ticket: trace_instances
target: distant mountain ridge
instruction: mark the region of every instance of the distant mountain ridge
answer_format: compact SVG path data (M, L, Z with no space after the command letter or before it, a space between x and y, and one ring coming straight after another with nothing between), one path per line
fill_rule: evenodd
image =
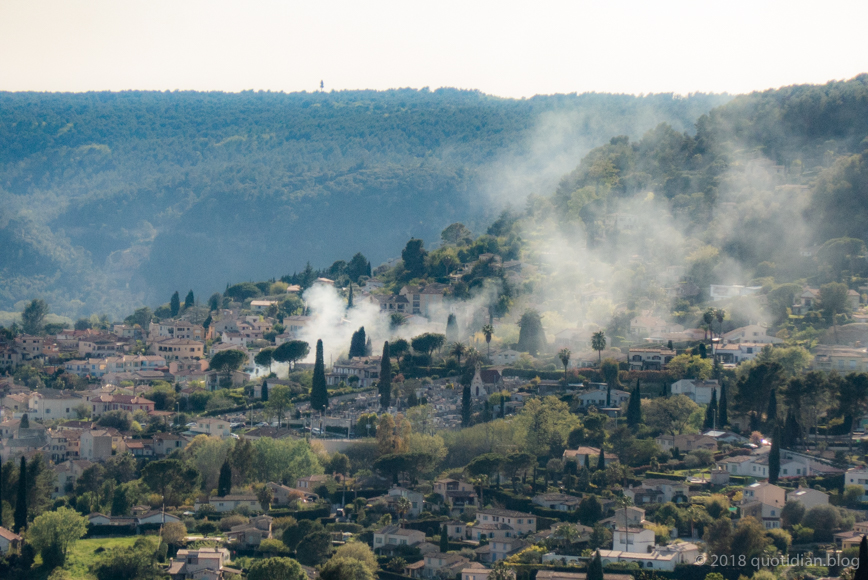
M548 194L586 152L617 134L636 138L663 122L680 131L691 131L696 118L730 99L722 95L556 95L514 100L491 97L475 91L407 90L322 93L253 93L137 92L68 94L0 93L0 294L0 310L12 310L22 300L42 295L54 311L74 317L97 312L126 315L134 305L162 303L173 290L192 286L200 296L232 283L300 270L308 260L319 267L361 251L376 264L394 255L412 235L433 244L445 226L459 220L474 228L490 219L508 201L520 201L531 191Z

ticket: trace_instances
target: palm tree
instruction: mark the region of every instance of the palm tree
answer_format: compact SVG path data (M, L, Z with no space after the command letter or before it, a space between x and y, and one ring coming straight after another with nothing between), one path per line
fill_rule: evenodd
M724 320L726 314L725 310L721 309L716 309L714 313L715 317L719 324L718 338L722 336L722 324Z
M604 331L600 330L600 331L593 333L591 342L592 348L598 352L598 361L601 365L601 353L606 347L606 337Z
M706 333L706 341L708 338L708 330L712 329L711 325L715 317L715 312L713 308L709 307L703 314L702 318L707 328ZM713 329L712 334L713 336Z
M487 355L490 360L490 344L492 337L494 333L494 329L492 325L487 324L482 327L481 331L485 338L487 345L488 352Z
M484 486L488 483L489 479L488 475L482 474L470 479L470 482L478 486L479 492L479 505L482 506L484 505L483 496L483 491Z
M464 352L465 359L468 366L475 366L481 358L481 354L476 348L472 347L467 347Z
M567 386L567 368L570 360L571 354L570 349L565 347L558 352L558 356L564 367L564 385Z
M627 509L632 503L629 497L623 495L615 497L615 503L618 508L623 508L624 512L624 520L625 540L627 545L629 545L629 523L627 520ZM602 445L600 452L603 453ZM616 529L617 527L617 520L616 522Z
M401 520L403 522L405 514L409 512L411 505L409 500L405 497L400 497L396 503L396 509Z
M449 353L457 358L459 369L461 366L461 358L467 351L467 347L459 342L454 342L450 347Z
M697 521L702 519L702 513L708 513L694 505L692 505L685 510L685 515L690 525L690 529L691 537L695 537L695 524Z

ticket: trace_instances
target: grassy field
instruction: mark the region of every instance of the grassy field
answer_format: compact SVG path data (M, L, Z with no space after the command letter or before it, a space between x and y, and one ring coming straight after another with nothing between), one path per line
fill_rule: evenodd
M66 574L63 578L73 580L93 580L93 576L88 573L98 556L95 551L100 548L107 550L132 546L138 536L115 538L111 537L86 539L79 540L71 549L64 567ZM43 580L47 578L49 571L43 569L41 565L41 558L37 557L37 561L33 568L32 575L33 580Z

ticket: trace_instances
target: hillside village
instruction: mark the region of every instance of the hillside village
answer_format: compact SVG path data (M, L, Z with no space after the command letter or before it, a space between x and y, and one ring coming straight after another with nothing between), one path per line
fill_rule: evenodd
M501 235L499 253L474 251L468 239L457 244L461 257L440 276L427 275L442 256L427 255L418 240L409 241L402 260L373 271L362 255L326 270L231 286L201 306L192 292L153 311L143 307L123 321L83 319L70 328L45 325L48 306L34 299L22 314L22 323L2 330L0 452L2 466L0 549L9 575L29 569L37 551L45 562L59 543L33 540L52 515L78 523L73 537L158 537L155 569L172 578L233 578L290 555L310 577L347 578L350 558L370 562L367 577L478 580L510 574L565 580L655 573L667 577L737 577L751 566L712 566L721 555L776 558L789 553L836 559L853 555L868 526L868 481L863 428L868 416L868 353L858 338L830 344L804 340L804 320L820 321L837 293L840 313L827 332L857 338L864 310L860 292L827 286L794 290L785 323L736 322L746 302L769 303L762 286L712 286L702 291L685 276L668 291L672 299L690 298L697 326L680 324L673 313L636 307L622 325L622 336L590 322L552 332L532 307L514 324L507 305L521 304L521 287L546 267L526 260ZM328 295L346 311L336 324L353 335L327 362L322 341L306 342L311 333L325 332L311 296ZM372 313L368 329L348 327L354 310ZM580 300L610 300L605 290L594 290ZM837 572L835 564L811 568L818 576ZM471 288L492 288L498 288L483 300ZM426 271L409 273L415 255Z
M296 158L303 129L288 125L271 135L207 133L199 107L183 109L194 124L171 126L191 140L150 138L143 117L164 128L170 124L138 107L111 110L112 95L97 96L82 121L70 122L71 99L57 97L49 122L37 122L37 95L6 99L20 120L1 129L33 136L4 158L4 204L10 205L0 298L16 312L0 311L0 579L23 579L425 580L757 580L853 577L856 557L868 558L868 250L864 241L868 75L852 80L742 95L700 116L690 131L660 123L637 140L618 134L589 152L548 196L521 193L522 208L500 205L490 225L451 223L433 243L429 231L396 227L415 220L437 230L465 213L468 193L485 180L462 156L486 166L494 154L464 137L470 133L523 146L483 111L468 116L399 111L423 135L433 128L464 143L433 173L445 154L389 115L376 115L401 137L371 126L376 98L357 111L359 95L297 94L298 107L314 112L321 142L290 170L258 171ZM276 277L304 259L321 260L350 245L354 256ZM103 120L123 118L126 133L103 140ZM42 175L49 140L63 177ZM259 163L236 153L270 150L286 155ZM81 198L52 188L75 173ZM114 167L127 176L128 186L103 190ZM120 102L172 102L169 92L157 98L130 94ZM143 169L137 135L159 161ZM199 174L176 168L195 167L198 153L214 160ZM461 102L500 103L484 95L456 93ZM247 261L276 266L250 280ZM377 266L362 254L374 250L392 258ZM251 125L272 126L272 108L263 112ZM161 192L190 191L166 205ZM395 114L410 101L393 91ZM354 129L332 136L338 118ZM357 153L342 145L366 135ZM166 169L166 181L141 180Z

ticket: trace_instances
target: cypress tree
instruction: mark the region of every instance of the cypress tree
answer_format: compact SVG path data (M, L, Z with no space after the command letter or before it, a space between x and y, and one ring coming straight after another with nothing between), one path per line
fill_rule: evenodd
M627 422L630 427L635 429L642 423L641 414L641 393L640 380L637 379L637 384L629 399L627 413Z
M25 459L22 455L21 460L19 474L17 496L14 514L14 522L13 531L18 534L22 528L26 528L28 511L27 506L27 498L28 494L27 483L27 468Z
M597 551L588 565L586 577L586 580L604 580L603 568L601 558L599 551Z
M20 421L19 429L27 429L30 427L29 424L29 417L27 413L24 413Z
M604 470L606 466L605 463L605 454L603 448L601 444L597 465L597 470Z
M391 364L389 343L387 340L384 344L382 353L379 383L380 406L385 409L391 406Z
M860 542L859 553L859 564L855 571L854 580L868 580L868 539L864 534Z
M519 323L520 330L518 343L515 349L521 352L527 352L535 357L542 350L544 350L547 344L539 313L532 310L527 310L522 316Z
M772 436L773 438L771 448L769 452L768 462L769 472L768 482L773 484L777 482L778 480L780 469L780 446L781 430L776 424Z
M221 467L219 474L217 495L220 497L225 497L231 493L232 475L232 470L227 458Z
M590 458L589 460L590 455L589 454L585 454L584 459L584 468L588 471L590 471L591 467L590 466Z
M718 406L718 417L719 427L722 428L728 423L727 408L727 398L726 383L721 384L721 394Z
M768 425L775 425L777 422L777 410L776 393L776 389L772 389L770 393L767 410L766 418Z
M267 381L264 381L262 386L261 395L261 399L264 403L268 401L268 388Z
M634 401L635 397L635 391L630 393L630 395L626 411L626 417L627 425L631 428L635 426L632 415L633 409L635 405Z
M352 358L365 356L366 352L366 335L364 327L360 327L357 331L352 334L349 356L352 360Z
M791 409L788 411L784 426L782 444L786 448L790 448L795 445L799 438L800 430L797 419Z
M195 302L194 294L192 290L191 288L185 298L184 307L185 310L190 307L194 306Z
M347 309L353 308L353 290L352 283L350 283L349 288L348 299Z
M450 313L447 318L446 333L446 340L447 344L458 342L459 338L458 328L457 324L457 320L454 314Z
M712 397L710 402L706 409L706 413L704 423L704 429L711 429L715 427L716 421L715 422L716 417L718 404L717 401L717 392L715 388L712 393Z
M705 344L701 342L698 349L700 358L705 359L707 358L707 349Z
M444 553L448 552L448 529L447 525L444 525L441 530L440 543L440 552Z
M175 291L171 298L170 303L170 311L173 318L179 314L180 310L180 300L178 291Z
M470 422L472 405L471 407L471 392L470 385L466 385L463 387L462 398L462 426L465 427L469 426Z
M365 351L364 356L372 356L372 351L373 353L372 346L372 341L370 337L368 337L366 342L365 345Z
M328 406L328 396L324 368L323 345L321 339L318 339L316 347L316 352L315 365L313 375L310 402L311 408L322 413Z

